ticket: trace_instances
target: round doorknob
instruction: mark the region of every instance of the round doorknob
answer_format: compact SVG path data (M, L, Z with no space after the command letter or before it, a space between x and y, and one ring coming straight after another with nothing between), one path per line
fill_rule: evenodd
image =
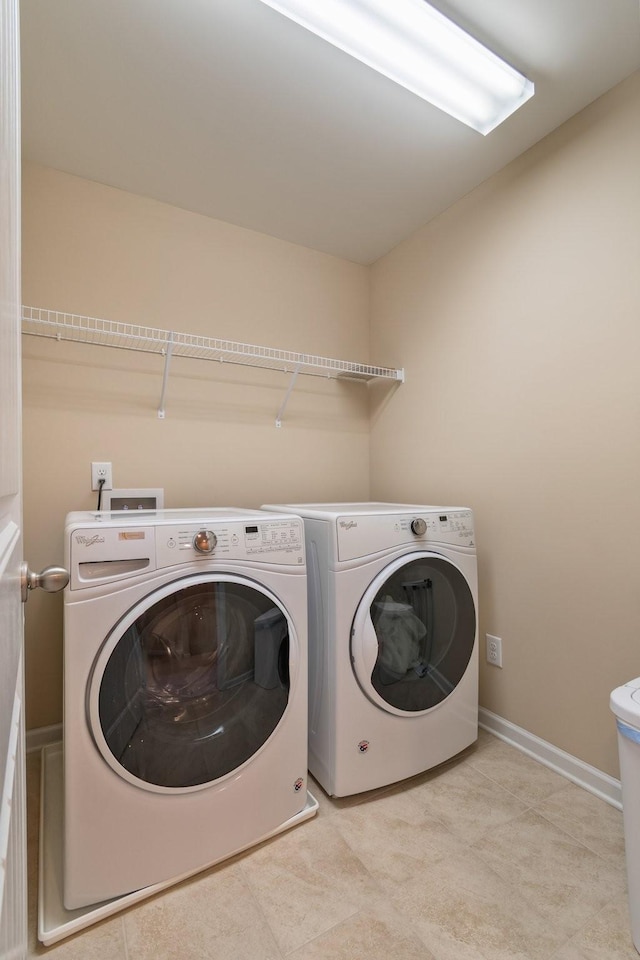
M426 533L427 525L425 520L421 518L416 518L411 523L411 529L414 534L418 536L422 536Z
M193 541L193 545L196 551L203 554L211 554L216 546L217 538L213 532L209 530L203 529L196 534Z
M67 585L69 581L69 572L63 567L53 565L45 568L39 573L29 570L27 562L23 562L21 566L21 591L23 603L27 601L28 591L38 588L42 588L47 592L58 592L64 589Z

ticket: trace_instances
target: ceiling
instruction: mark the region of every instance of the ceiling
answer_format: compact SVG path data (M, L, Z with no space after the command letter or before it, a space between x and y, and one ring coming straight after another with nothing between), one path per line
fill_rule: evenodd
M485 138L257 1L253 0L21 0L23 87L23 158L361 263L373 261L640 66L640 5L638 0L433 0L435 5L535 82L536 96Z

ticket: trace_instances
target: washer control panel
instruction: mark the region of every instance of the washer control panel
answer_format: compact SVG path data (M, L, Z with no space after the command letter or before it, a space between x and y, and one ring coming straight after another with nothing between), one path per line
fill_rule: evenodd
M156 549L157 567L163 567L191 561L212 559L255 560L260 562L304 565L304 542L302 522L299 518L289 518L223 521L204 524L183 523L159 525L156 529Z
M272 516L256 511L253 516L229 518L218 514L181 516L180 511L164 511L160 522L151 524L149 516L128 515L125 522L108 522L115 515L79 513L69 515L65 551L65 565L70 572L69 590L75 590L119 582L150 573L155 570L195 562L221 563L235 561L261 564L294 566L304 571L305 561L303 522L298 516Z
M424 544L425 548L437 544L449 544L467 547L475 547L475 540L472 511L467 508L454 508L450 510L445 509L409 514L347 515L338 517L336 523L337 555L340 562L364 557L408 543L417 546Z

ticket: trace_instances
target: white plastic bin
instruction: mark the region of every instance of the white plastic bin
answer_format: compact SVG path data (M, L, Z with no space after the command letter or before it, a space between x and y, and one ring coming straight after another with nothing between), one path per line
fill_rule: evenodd
M618 733L618 744L622 790L623 812L630 917L632 938L636 950L640 953L640 677L616 689L611 693L610 706L616 717Z

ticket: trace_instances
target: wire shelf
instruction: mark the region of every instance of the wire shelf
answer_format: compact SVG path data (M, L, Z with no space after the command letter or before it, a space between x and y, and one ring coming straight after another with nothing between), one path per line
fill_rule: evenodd
M349 377L366 380L381 378L404 381L404 371L396 369L299 353L251 344L147 327L37 308L24 306L22 314L24 334L86 343L123 349L165 355L169 347L173 356L233 363L290 372L298 368L301 374L329 377Z
M298 374L365 381L383 379L404 382L404 370L293 352L279 349L136 325L32 307L22 306L22 333L28 335L161 355L166 359L161 401L158 416L164 418L164 402L170 358L178 356L187 358L230 363L269 369L292 374L293 379L276 421L278 426L292 387Z

